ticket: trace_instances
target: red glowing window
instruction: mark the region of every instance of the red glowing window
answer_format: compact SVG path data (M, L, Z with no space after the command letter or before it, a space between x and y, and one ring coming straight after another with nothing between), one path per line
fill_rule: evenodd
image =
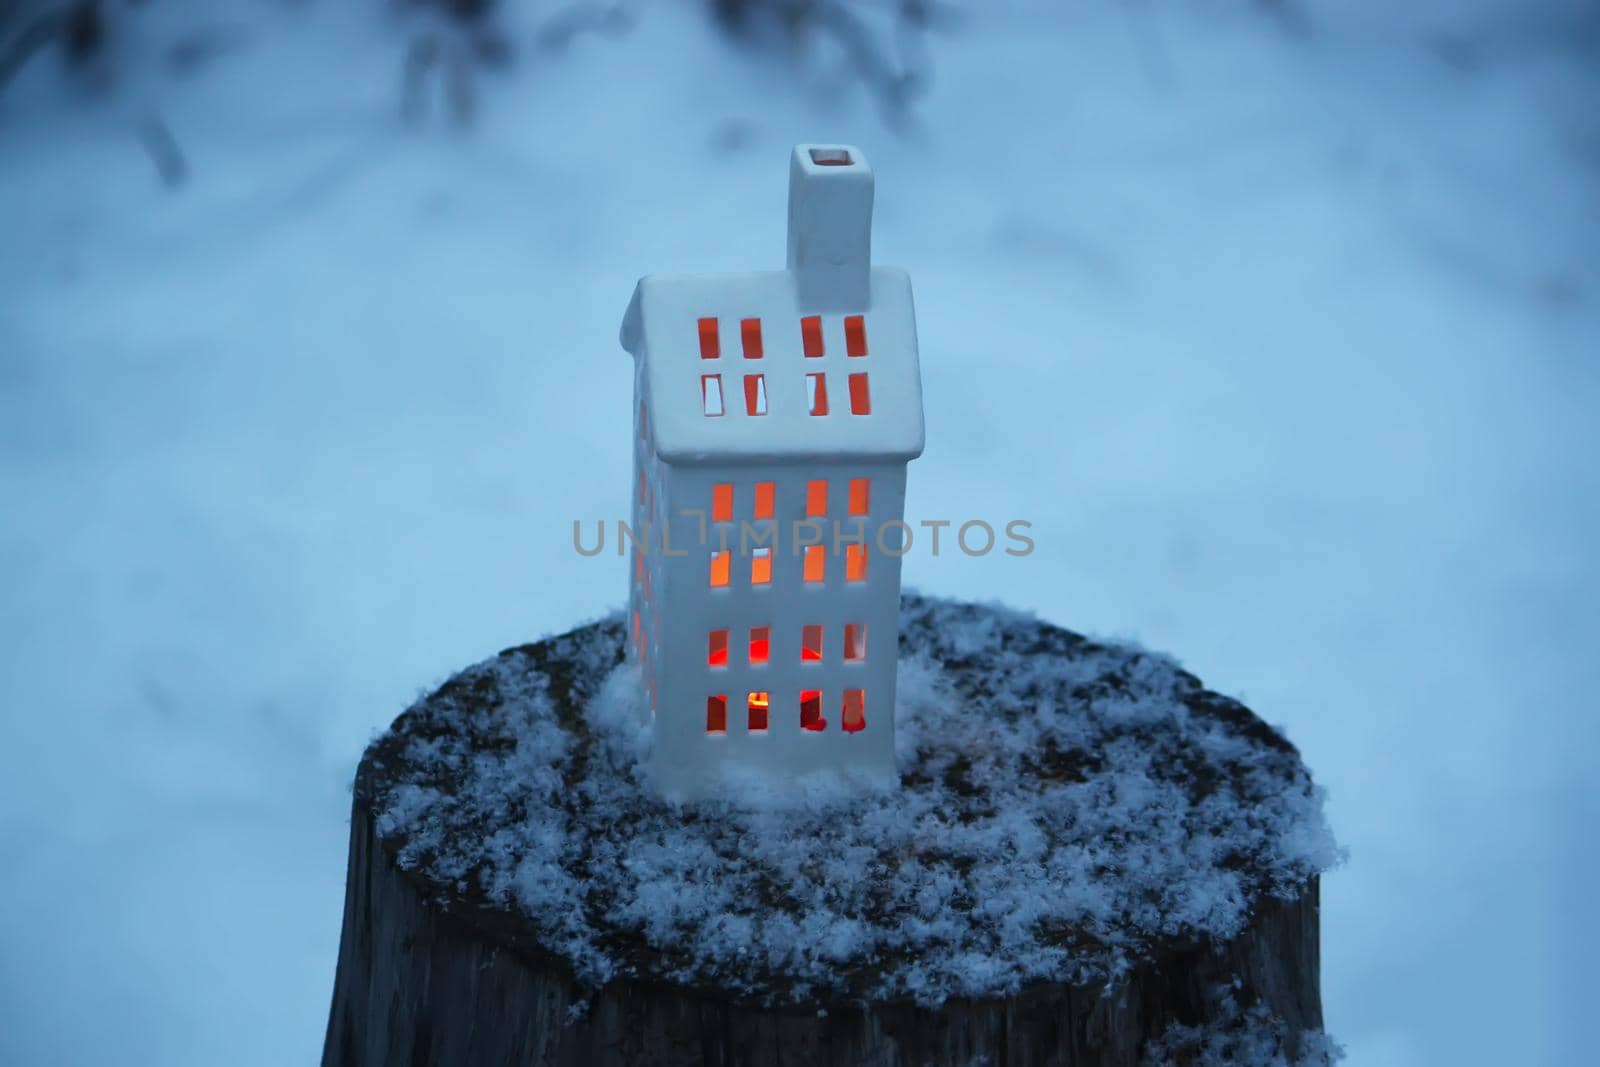
M826 552L823 545L809 545L804 548L803 563L803 581L807 583L822 583L825 579L825 570Z
M748 359L762 359L763 353L761 322L760 318L747 318L741 320L741 343L744 357Z
M720 357L720 347L718 321L716 317L703 317L698 320L698 331L700 354L702 359L715 359Z
M858 315L856 316L847 316L844 321L846 340L846 349L848 357L863 357L868 354L864 318Z
M806 514L807 518L824 517L827 513L828 491L828 482L824 480L810 480L807 484L807 499Z
M851 479L849 483L849 514L853 516L866 516L869 511L870 489L870 479Z
M870 400L867 374L863 372L850 374L848 380L851 412L855 415L865 415L870 414Z
M731 550L726 549L712 551L710 562L710 586L715 587L725 587L730 584L731 568Z
M766 626L750 628L749 645L749 662L753 665L765 664L769 661L770 643L770 627Z
M866 546L858 544L846 545L846 582L862 582L866 580L867 560Z
M732 521L733 515L733 485L729 483L716 483L713 487L713 494L712 517L713 521L723 522Z
M755 496L753 517L758 520L773 518L775 511L775 482L758 482L755 486Z
M820 316L809 316L801 319L801 325L804 356L808 358L822 357L825 353L821 320Z
M635 646L639 646L642 629L641 616L639 611L635 610L632 614L632 635Z
M765 691L752 691L747 694L747 727L750 732L763 733L768 730L769 714L769 694Z
M841 723L844 731L852 734L865 728L865 702L864 689L846 689L843 694Z
M826 416L828 412L828 403L825 374L821 373L807 373L806 377L807 397L809 414L813 416Z
M707 417L721 417L724 413L724 405L721 375L702 375L702 402L703 414Z
M711 734L725 734L727 730L727 698L725 694L708 696L706 706L706 733Z
M823 717L821 703L821 692L817 690L802 690L800 696L801 728L810 731L823 731L826 726L826 721Z
M844 650L843 657L846 661L857 662L864 660L866 653L865 639L866 635L866 629L865 624L851 623L844 627Z
M802 662L811 662L820 661L823 657L823 626L819 624L807 624L802 627Z
M767 412L767 398L764 381L764 375L758 374L744 376L744 383L745 403L747 415L754 416L764 416Z
M772 551L770 547L760 547L752 550L751 561L751 581L753 585L769 585L772 580Z
M725 667L728 663L728 650L729 630L724 628L710 630L708 640L708 665L714 667Z

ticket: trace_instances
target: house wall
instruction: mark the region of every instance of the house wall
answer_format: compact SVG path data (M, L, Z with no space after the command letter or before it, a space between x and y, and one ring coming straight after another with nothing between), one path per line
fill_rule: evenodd
M905 463L810 462L802 464L718 466L659 465L667 542L653 548L657 570L652 583L660 617L655 753L657 780L668 793L696 795L731 766L757 768L767 775L788 777L826 768L849 769L882 779L894 779L893 718L902 532L884 524L904 517ZM808 482L827 482L827 515L822 519L823 581L805 582L805 556L796 550L795 523L807 521ZM865 581L847 581L845 544L860 530L867 552ZM863 691L866 723L857 733L841 728L845 690ZM820 690L822 730L801 729L800 693ZM768 725L764 735L748 729L747 694L768 693ZM859 662L843 661L845 624L865 626L865 657ZM849 480L865 478L870 484L868 513L858 519L849 515ZM726 732L707 734L707 697L726 695ZM775 488L773 519L754 519L755 485L771 481ZM732 521L713 522L714 485L733 485ZM752 584L751 563L760 547L772 547L770 584ZM766 664L749 663L750 629L770 627ZM822 659L802 660L803 626L822 626ZM725 544L729 554L729 583L721 588L711 586L712 555ZM727 664L709 664L710 633L728 630ZM832 521L840 522L840 544L835 552ZM753 536L741 540L741 520Z

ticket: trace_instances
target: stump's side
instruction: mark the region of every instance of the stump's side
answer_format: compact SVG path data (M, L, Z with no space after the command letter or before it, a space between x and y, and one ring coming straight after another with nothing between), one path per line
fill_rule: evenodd
M531 1064L594 1067L694 1064L781 1067L803 1063L881 1066L967 1064L1078 1067L1137 1064L1144 1045L1175 1023L1191 1025L1205 1021L1218 988L1235 982L1240 1003L1262 1002L1294 1032L1321 1028L1317 884L1314 878L1298 900L1263 899L1246 931L1226 944L1169 947L1127 974L1108 995L1104 986L1040 985L1014 997L982 1001L953 1000L934 1010L907 1003L770 1008L724 1001L660 983L615 981L596 991L578 986L564 963L477 915L450 913L429 900L381 842L359 774L353 812L343 932L323 1067Z

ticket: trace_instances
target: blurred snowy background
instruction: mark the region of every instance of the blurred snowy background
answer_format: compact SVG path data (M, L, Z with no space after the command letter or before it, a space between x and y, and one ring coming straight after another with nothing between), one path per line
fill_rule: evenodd
M1329 790L1331 817L1351 860L1323 882L1327 1022L1357 1065L1592 1063L1600 784L1600 6L1580 0L1122 0L585 4L275 0L77 4L0 0L0 1064L302 1064L320 1052L341 916L349 778L366 739L450 670L620 605L626 578L617 559L575 556L571 520L626 514L630 370L615 329L639 273L781 266L787 149L799 139L858 142L878 170L877 257L913 271L922 329L929 449L912 468L908 518L1030 518L1039 549L1029 558L910 555L907 580L931 593L1000 598L1072 627L1156 646L1284 728Z

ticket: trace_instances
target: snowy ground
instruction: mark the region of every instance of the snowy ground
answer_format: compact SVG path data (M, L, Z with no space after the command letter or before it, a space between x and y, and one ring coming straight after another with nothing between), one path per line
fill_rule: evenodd
M911 472L911 519L1031 519L1039 549L1029 558L910 555L907 580L933 593L994 596L1085 631L1137 637L1283 725L1331 793L1330 818L1352 861L1324 882L1326 1015L1356 1065L1575 1063L1592 984L1600 671L1600 217L1600 23L1581 0L1318 1L1300 30L1241 2L991 3L934 44L935 81L912 129L892 134L866 96L826 60L803 68L729 49L688 3L647 3L625 39L586 38L487 78L476 130L403 129L395 117L405 25L374 3L152 5L130 26L150 45L124 61L108 98L68 88L51 62L35 62L0 95L0 981L0 1063L304 1064L320 1049L340 918L349 777L364 742L422 688L493 650L571 625L621 601L622 565L572 553L570 520L625 514L629 372L614 331L637 274L779 264L786 151L794 140L855 140L879 171L878 255L914 272L922 333L930 447ZM181 190L162 189L132 130L157 111L182 143L193 173ZM219 52L182 76L156 61L164 45L200 27Z

